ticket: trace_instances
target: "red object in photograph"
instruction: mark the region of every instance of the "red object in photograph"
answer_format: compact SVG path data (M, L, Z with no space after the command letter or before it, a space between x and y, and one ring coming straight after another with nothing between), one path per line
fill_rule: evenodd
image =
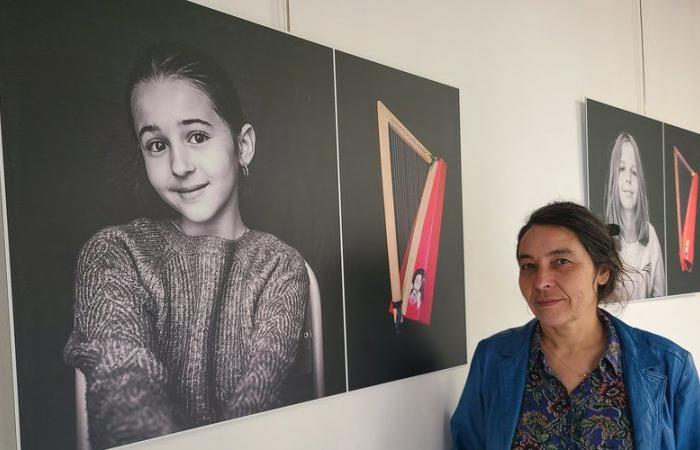
M694 259L695 235L698 195L699 174L692 169L680 152L674 145L674 164L676 195L677 217L679 240L679 253L681 272L691 272L693 267ZM684 217L681 216L681 196L679 182L679 161L685 166L691 177Z
M433 298L437 268L437 259L439 247L446 175L446 165L444 161L438 159L434 164L435 176L430 189L427 207L424 218L416 218L411 241L413 241L413 236L418 233L417 247L414 261L409 261L410 253L406 253L401 272L401 278L403 282L403 300L406 304L405 318L421 322L428 325L431 323ZM407 269L408 263L412 264Z

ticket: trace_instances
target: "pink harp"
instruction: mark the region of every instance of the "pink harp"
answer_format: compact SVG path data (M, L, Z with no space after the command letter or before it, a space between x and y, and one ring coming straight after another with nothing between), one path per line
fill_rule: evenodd
M402 312L404 317L427 325L431 325L445 188L447 165L443 160L435 157L386 107L382 102L378 100L377 105L380 156L391 295L391 302L402 301Z

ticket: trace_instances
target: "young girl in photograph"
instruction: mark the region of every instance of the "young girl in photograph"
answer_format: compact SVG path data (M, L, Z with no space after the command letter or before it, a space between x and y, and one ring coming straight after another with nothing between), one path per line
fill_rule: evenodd
M663 296L666 295L665 272L661 247L654 226L650 223L646 184L638 146L632 135L623 132L618 135L612 149L606 197L606 218L609 223L617 224L620 228L620 256L628 269L628 276L622 283L622 295L629 300Z
M307 271L300 253L272 235L247 228L239 208L239 181L246 176L255 151L256 133L245 116L231 79L214 60L192 49L174 45L154 46L137 64L127 86L130 117L147 178L157 194L177 215L173 220L138 219L126 225L112 226L98 232L83 247L76 266L74 329L65 348L65 361L85 374L90 437L93 448L110 447L278 407L281 386L293 364L300 339L309 289Z

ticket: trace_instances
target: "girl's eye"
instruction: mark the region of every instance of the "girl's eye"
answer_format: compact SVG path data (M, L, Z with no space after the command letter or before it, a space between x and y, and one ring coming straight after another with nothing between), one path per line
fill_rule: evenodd
M200 131L198 131L191 133L188 137L188 142L192 144L201 144L205 142L209 139L208 135Z
M165 142L161 140L152 140L145 145L146 150L147 150L152 153L159 153L167 149L167 146Z

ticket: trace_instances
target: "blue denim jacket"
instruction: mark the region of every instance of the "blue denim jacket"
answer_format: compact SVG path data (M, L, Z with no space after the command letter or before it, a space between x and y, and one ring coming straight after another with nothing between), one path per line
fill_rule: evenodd
M687 351L665 338L629 326L620 320L608 315L614 325L621 342L625 384L631 411L635 448L639 450L700 450L700 381L691 356ZM525 384L529 349L536 322L534 320L521 327L504 331L480 342L475 352L465 387L451 422L452 436L455 450L499 450L510 449L519 416Z

